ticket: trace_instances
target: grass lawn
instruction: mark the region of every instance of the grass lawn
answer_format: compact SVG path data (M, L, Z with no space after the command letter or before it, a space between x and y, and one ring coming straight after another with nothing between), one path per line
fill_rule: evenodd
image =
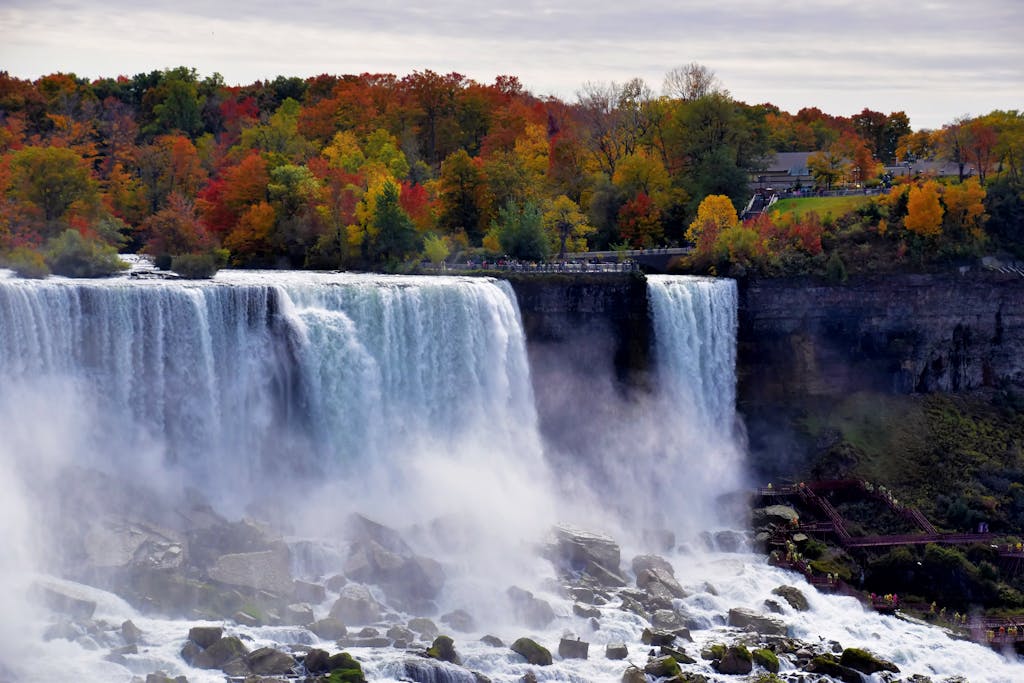
M864 205L870 201L872 197L864 195L850 195L835 197L814 197L783 199L779 201L770 208L770 213L774 215L788 212L792 212L798 218L809 212L814 211L822 218L828 215L837 218Z

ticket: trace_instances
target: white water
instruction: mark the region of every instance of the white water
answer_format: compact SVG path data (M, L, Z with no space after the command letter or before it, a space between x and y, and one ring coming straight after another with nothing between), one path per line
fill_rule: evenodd
M580 511L556 492L572 473L548 471L537 424L521 323L509 286L486 279L224 272L212 284L119 280L26 282L0 276L0 531L5 545L0 564L0 680L41 681L68 675L83 681L124 681L160 668L199 681L224 680L212 672L189 669L177 656L190 623L142 617L115 597L92 590L111 629L129 617L147 633L150 645L123 667L103 661L104 647L90 652L76 643L39 640L48 618L23 597L30 572L52 567L46 548L49 531L40 503L56 474L71 464L102 468L177 496L189 487L203 490L226 515L254 509L283 516L305 536L330 536L333 524L354 509L399 528L454 516L464 525L465 542L427 548L444 555L450 578L442 607L470 607L482 629L510 643L525 630L510 623L496 592L516 582L550 601L560 618L538 638L554 650L564 631L592 642L590 660L558 662L548 670L525 666L516 655L479 644L479 633L455 638L467 665L499 681L516 681L530 668L543 680L611 681L620 679L624 664L603 659L604 643L629 642L632 662L643 665L647 649L638 643L643 620L607 606L598 632L572 613L570 602L543 589L553 571L525 548L558 518L589 516L594 528L618 528L610 512ZM689 542L701 530L727 527L718 498L744 485L735 416L735 283L696 278L650 277L649 294L656 335L657 392L642 408L622 406L631 424L614 425L631 445L609 452L618 465L615 489L640 518L665 524ZM898 663L906 674L969 675L971 681L1018 681L1024 670L979 646L953 641L940 631L864 612L850 599L823 596L802 585L812 602L812 613L786 615L797 636L813 642L820 636L873 651ZM695 633L698 644L725 641L720 618L732 606L760 609L773 587L801 581L748 554L708 553L692 545L672 558L683 585L694 594L683 605L710 628ZM354 650L374 679L391 681L401 675L401 658L394 650ZM309 642L309 634L298 629L239 629L260 644ZM643 549L633 538L621 538L625 563Z

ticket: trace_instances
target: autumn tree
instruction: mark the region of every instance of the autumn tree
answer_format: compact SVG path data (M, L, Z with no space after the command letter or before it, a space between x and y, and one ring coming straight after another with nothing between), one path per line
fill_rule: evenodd
M714 93L727 94L715 72L704 65L694 62L674 68L665 75L663 86L663 94L670 98L692 101Z
M962 183L948 185L943 188L941 200L945 208L943 219L944 232L949 235L981 241L984 237L983 225L986 218L984 201L987 194L977 178L969 178Z
M485 218L486 196L487 189L485 176L480 167L464 150L459 150L448 157L442 164L438 186L439 212L439 224L450 231L464 230L473 243L479 244L483 235L482 222Z
M85 161L70 149L58 147L26 147L13 153L10 164L9 192L16 199L27 203L38 210L42 224L40 228L47 234L52 234L58 221L65 216L74 203L94 203L97 199L98 188Z
M940 202L938 184L934 181L926 181L925 183L910 188L907 200L907 214L904 220L904 227L909 231L915 234L926 237L935 237L941 234L942 230L943 208Z
M695 244L699 252L706 252L711 250L719 234L727 228L734 226L739 222L736 210L730 198L724 195L709 195L701 201L695 218L690 224L686 234L686 239Z
M557 247L558 258L564 258L568 249L575 252L587 251L587 243L586 238L596 230L590 225L577 204L565 195L561 195L553 201L543 216L543 224L551 242Z
M664 231L661 219L661 210L646 193L641 191L624 203L619 211L618 218L619 231L621 239L635 248L648 248L653 247L659 243L663 237Z
M376 197L372 218L368 227L369 248L368 253L372 258L386 262L403 259L420 248L420 239L412 221L402 208L399 201L399 186L391 180L385 180Z

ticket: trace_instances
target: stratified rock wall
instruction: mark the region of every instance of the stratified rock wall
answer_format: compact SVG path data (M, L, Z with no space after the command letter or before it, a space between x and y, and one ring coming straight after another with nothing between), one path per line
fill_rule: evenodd
M862 390L896 393L957 392L1008 382L1024 385L1024 279L981 273L889 276L853 279L839 286L801 279L779 279L754 281L741 288L739 340L740 404L745 405L785 401L792 397L835 397Z

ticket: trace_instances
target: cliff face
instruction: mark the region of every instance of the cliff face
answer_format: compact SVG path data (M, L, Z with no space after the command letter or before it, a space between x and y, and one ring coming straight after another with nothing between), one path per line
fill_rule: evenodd
M1024 385L1024 279L983 274L899 275L854 279L842 285L828 285L795 279L766 280L750 283L741 290L739 344L740 403L744 404L772 403L806 397L838 397L861 390L895 393L955 392L996 385L1005 381Z

